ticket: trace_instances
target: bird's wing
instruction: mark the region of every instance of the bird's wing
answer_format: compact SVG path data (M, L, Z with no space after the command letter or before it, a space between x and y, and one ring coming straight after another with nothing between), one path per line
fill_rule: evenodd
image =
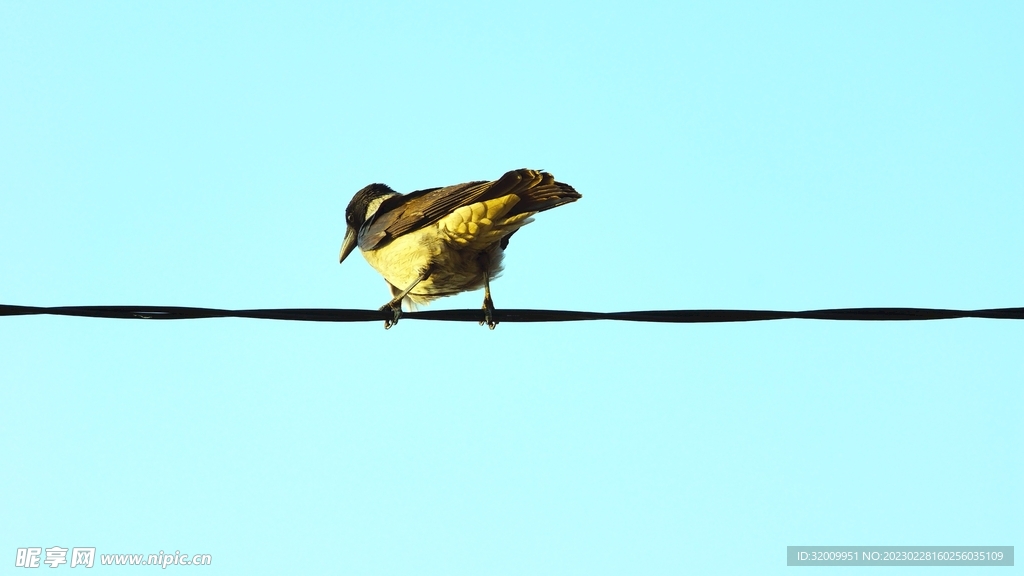
M472 203L491 182L470 182L452 186L422 190L389 198L382 202L373 219L360 233L359 245L362 250L371 250L386 244L396 237L411 231L430 225L465 203Z
M550 174L527 169L521 169L508 172L496 181L477 181L440 188L428 189L389 198L382 203L373 221L360 236L360 249L370 250L381 246L401 235L435 223L462 207L511 195L519 198L506 216L543 211L581 197L571 186L556 182Z

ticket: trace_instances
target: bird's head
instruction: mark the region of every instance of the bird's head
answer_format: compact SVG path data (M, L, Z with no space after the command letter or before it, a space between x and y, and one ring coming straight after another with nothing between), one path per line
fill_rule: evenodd
M386 185L377 183L366 186L357 192L346 208L345 217L347 228L341 249L339 262L343 262L358 244L360 229L367 223L371 221L383 201L399 194Z

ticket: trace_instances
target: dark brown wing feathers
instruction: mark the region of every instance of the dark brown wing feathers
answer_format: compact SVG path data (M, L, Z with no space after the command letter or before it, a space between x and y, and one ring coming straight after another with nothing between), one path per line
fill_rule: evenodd
M390 198L382 203L373 222L360 238L360 247L365 250L376 248L403 234L432 224L463 206L512 194L518 195L521 199L510 211L509 216L529 212L540 212L574 201L581 197L570 185L554 181L552 174L526 169L519 169L507 173L494 182L478 181L440 188L428 189Z

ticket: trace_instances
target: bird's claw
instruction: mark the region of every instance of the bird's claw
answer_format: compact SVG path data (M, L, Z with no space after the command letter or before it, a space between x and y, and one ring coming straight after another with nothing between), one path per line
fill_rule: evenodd
M391 312L392 318L384 320L384 326L386 330L397 324L402 314L401 306L400 302L397 306L390 302L380 308L379 311L384 312Z
M480 321L479 325L487 325L489 329L493 330L497 326L498 322L494 320L494 311L495 311L492 300L486 296L482 308L484 311L484 320Z

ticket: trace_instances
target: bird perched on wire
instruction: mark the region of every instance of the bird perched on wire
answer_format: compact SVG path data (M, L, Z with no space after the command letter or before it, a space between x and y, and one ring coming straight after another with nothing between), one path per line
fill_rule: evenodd
M389 328L400 320L403 300L409 307L426 304L438 298L484 287L484 322L492 329L496 326L489 284L502 270L502 257L510 238L518 229L532 221L535 214L582 198L570 185L558 182L548 172L520 169L508 172L496 181L477 181L401 194L382 184L372 184L355 193L346 210L347 229L340 253L341 263L358 246L367 262L383 276L389 285L393 298L379 310L393 313L384 326Z

